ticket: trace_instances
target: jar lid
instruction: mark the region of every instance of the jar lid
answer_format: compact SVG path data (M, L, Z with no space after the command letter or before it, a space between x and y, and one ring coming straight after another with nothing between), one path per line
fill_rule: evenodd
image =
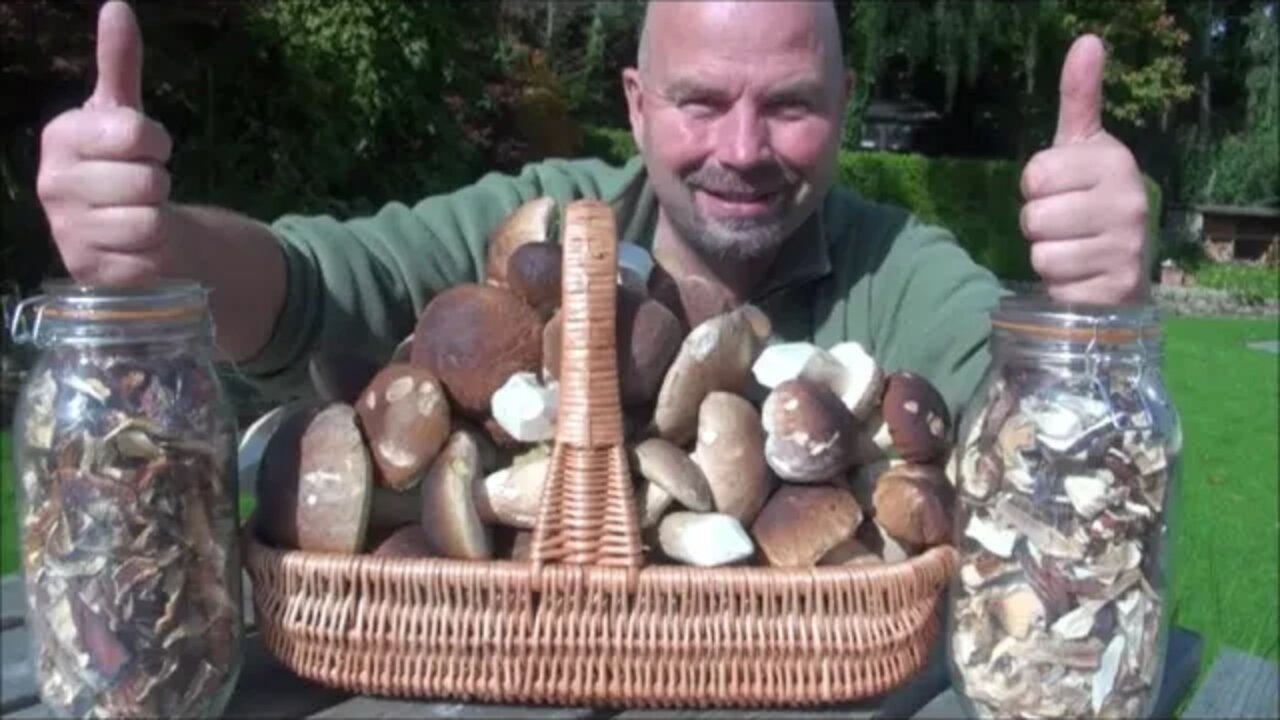
M11 333L15 342L37 342L70 336L86 339L147 340L158 334L171 334L176 330L188 333L205 330L209 324L207 292L197 281L165 280L138 287L111 287L83 285L70 280L58 279L42 283L43 294L29 298L20 303L14 315ZM34 314L34 320L29 322L27 314Z
M1022 295L1005 297L991 315L992 328L998 333L1051 341L1105 345L1119 345L1151 342L1160 339L1161 329L1155 305L1148 303L1106 304L1062 303L1042 295Z

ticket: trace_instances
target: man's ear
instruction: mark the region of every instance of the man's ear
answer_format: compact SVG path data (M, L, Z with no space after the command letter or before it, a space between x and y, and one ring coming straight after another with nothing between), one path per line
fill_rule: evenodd
M639 150L643 152L644 122L643 104L644 100L642 80L638 69L629 66L622 71L622 80L628 108L628 113L634 142Z

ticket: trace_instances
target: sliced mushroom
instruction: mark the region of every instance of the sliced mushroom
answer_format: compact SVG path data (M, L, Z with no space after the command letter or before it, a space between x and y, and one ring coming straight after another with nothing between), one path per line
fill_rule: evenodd
M546 441L554 438L558 408L558 383L553 381L543 386L534 372L520 372L512 375L494 394L491 401L493 420L514 440L522 443Z
M744 524L749 524L761 509L778 481L768 469L764 455L764 434L757 411L748 401L731 393L715 391L709 394L699 409L696 447L692 458L703 472L710 486L716 511L735 517Z
M462 413L478 419L489 416L492 395L514 374L520 372L537 372L542 360L542 323L536 312L509 291L479 284L463 284L444 290L430 301L418 319L412 353L413 363L423 366L442 382L455 405Z
M941 460L948 450L949 426L949 413L944 399L932 384L922 376L909 372L901 371L889 375L882 403L882 414L896 448L902 457L912 463L927 464Z
M451 436L422 481L422 525L431 555L451 558L480 560L492 558L493 549L491 531L481 522L474 499L474 489L479 479L479 455L477 440L467 431L455 431Z
M509 288L514 294L537 311L542 319L549 318L559 305L561 298L562 249L558 244L549 242L525 243L510 254L506 279Z
M763 429L766 433L765 455L769 466L781 479L798 482L824 482L844 473L852 462L854 417L828 387L800 378L785 381L774 388L764 402L761 411Z
M547 455L516 463L485 476L475 487L475 504L481 520L488 523L498 523L514 528L531 529L535 526L543 495L551 457Z
M351 406L339 402L321 406L308 406L285 420L268 445L258 485L258 512L259 526L268 540L282 546L311 552L356 553L362 550L366 539L373 487L372 465Z
M862 520L862 510L848 488L830 485L797 486L784 484L769 500L751 525L751 534L757 543L763 556L770 565L784 567L812 567L836 546L851 539Z
M425 558L431 556L428 541L422 526L416 522L398 528L375 539L371 544L370 555L384 557L413 558Z
M705 474L687 453L668 441L658 438L650 438L635 446L633 453L637 473L646 480L661 487L685 508L696 511L709 512L714 509L714 496Z
M751 368L769 333L768 320L760 310L750 305L745 305L712 318L698 326L686 337L659 390L653 421L656 433L679 445L685 445L696 436L699 406L710 393L720 390L741 395L752 378Z
M873 499L876 521L892 536L911 545L926 547L948 542L952 534L951 513L954 498L952 487L941 470L934 466L906 464L889 469L878 479Z
M754 547L750 537L739 520L731 516L719 513L702 513L679 511L667 515L660 524L658 534L660 547L666 555L680 562L691 565L705 567L729 565L747 560L754 554Z
M551 236L551 225L556 208L555 200L550 197L540 197L524 203L509 215L488 238L485 270L486 284L504 288L507 284L507 273L510 256L522 245L534 242L547 242Z
M353 405L362 392L380 369L379 364L372 359L357 352L330 350L316 351L311 355L308 366L310 378L320 400L324 402L337 402Z
M375 376L358 400L356 409L376 467L376 480L380 485L396 490L405 490L420 480L423 470L432 462L447 438L450 428L450 411L448 401L438 380L425 368L407 363L396 363L387 366Z

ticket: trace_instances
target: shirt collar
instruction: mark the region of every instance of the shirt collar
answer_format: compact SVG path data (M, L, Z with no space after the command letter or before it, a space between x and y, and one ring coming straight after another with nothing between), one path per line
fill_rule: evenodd
M787 240L766 277L751 298L751 302L758 302L766 297L816 281L828 275L832 268L826 227L825 202ZM621 242L633 243L651 251L658 221L658 205L641 156L636 155L625 165L623 185L608 200L620 224L619 230Z

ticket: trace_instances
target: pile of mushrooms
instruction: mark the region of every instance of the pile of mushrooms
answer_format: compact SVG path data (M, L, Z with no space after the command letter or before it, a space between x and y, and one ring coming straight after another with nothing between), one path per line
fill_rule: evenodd
M624 242L619 248L617 338L619 381L638 517L650 562L699 566L758 565L793 567L896 562L950 540L953 488L942 467L951 453L951 424L943 397L922 377L907 371L887 372L855 341L824 348L804 342L776 342L766 315L751 304L734 306L720 299L701 278L676 280L659 269L644 249ZM528 559L556 431L560 366L560 246L551 236L556 206L550 198L538 198L518 208L490 237L483 282L459 285L436 295L421 311L413 332L384 365L337 353L316 354L310 368L317 396L278 408L247 434L262 449L256 465L256 530L262 540L278 547L316 552L466 559Z

